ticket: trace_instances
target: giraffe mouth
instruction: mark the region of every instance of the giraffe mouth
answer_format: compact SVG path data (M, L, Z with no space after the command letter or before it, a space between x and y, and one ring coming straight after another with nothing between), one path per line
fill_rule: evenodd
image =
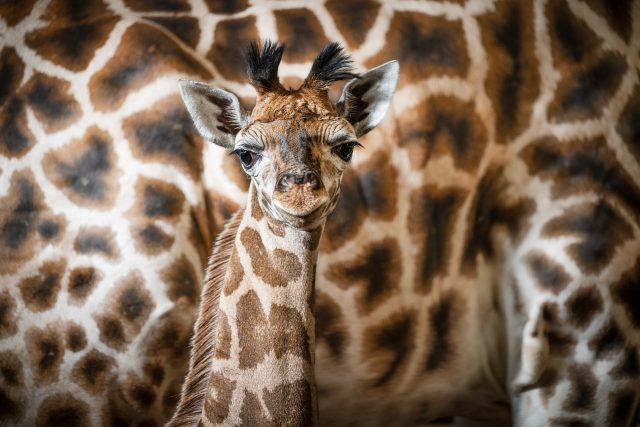
M288 224L296 228L314 228L318 226L320 222L325 219L328 206L329 206L328 199L323 197L324 198L319 198L310 206L305 206L303 210L298 207L290 207L282 204L277 201L273 204L276 216L283 222Z

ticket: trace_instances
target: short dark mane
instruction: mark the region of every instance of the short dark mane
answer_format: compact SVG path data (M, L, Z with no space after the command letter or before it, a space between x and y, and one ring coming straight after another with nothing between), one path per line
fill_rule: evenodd
M281 61L285 46L279 43L266 40L261 51L257 43L252 42L246 50L245 55L246 68L248 77L251 83L256 89L264 91L270 91L277 90L282 88L279 81L278 74L278 68Z
M325 87L336 81L352 79L358 77L353 68L353 59L345 52L343 47L338 42L332 42L323 48L314 61L310 72L306 80L307 84L311 84L316 86Z

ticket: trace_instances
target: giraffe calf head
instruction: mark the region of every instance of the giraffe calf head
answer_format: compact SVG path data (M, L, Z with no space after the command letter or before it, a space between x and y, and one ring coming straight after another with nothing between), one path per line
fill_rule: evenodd
M205 138L237 154L244 171L250 176L257 191L260 204L265 213L276 220L298 228L316 228L336 206L342 174L349 162L359 137L365 134L378 124L386 114L398 77L398 62L391 61L370 70L359 76L353 72L351 59L337 43L331 43L320 52L303 84L298 89L285 89L278 79L278 69L284 49L283 45L267 41L261 50L253 43L247 51L246 57L248 77L258 94L255 106L251 112L242 110L236 96L229 92L200 83L184 80L180 82L182 96L198 130ZM334 105L327 96L330 83L340 80L350 80L345 86L340 100Z

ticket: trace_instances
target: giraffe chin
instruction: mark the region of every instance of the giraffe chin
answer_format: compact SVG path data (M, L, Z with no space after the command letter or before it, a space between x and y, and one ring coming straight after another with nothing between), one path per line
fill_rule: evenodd
M303 211L298 210L288 209L278 203L274 203L272 213L274 218L294 228L306 230L311 230L315 229L325 221L329 204L326 200L320 203L316 203L312 209Z

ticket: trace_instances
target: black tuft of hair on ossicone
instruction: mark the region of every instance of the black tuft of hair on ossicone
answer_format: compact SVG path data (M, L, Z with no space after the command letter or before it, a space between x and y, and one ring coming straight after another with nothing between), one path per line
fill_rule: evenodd
M285 46L279 43L267 40L263 43L262 52L257 44L252 41L246 50L245 54L245 58L247 74L251 84L259 91L276 91L282 88L278 76L278 68L281 61Z
M332 42L323 48L314 61L309 74L305 81L305 84L315 86L323 89L328 87L332 83L338 81L351 79L360 77L354 71L352 58L345 52L343 47L338 42Z

